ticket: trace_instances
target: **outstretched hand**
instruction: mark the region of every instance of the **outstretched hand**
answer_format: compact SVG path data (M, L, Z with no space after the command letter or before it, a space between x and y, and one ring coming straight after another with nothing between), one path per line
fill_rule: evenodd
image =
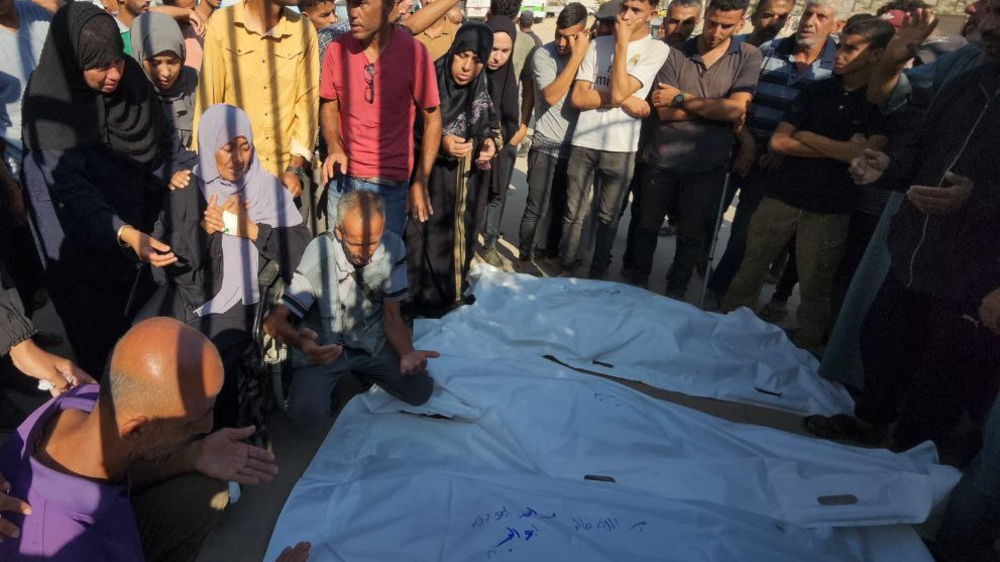
M304 354L311 364L320 365L330 364L339 357L343 350L342 346L333 344L321 345L317 345L318 334L312 330L307 328L303 328L298 332L299 340L299 350Z
M122 231L121 237L135 253L140 260L154 267L165 267L176 262L178 258L176 256L168 245L147 234L130 227Z
M403 375L409 376L422 374L427 371L427 359L439 357L439 353L434 351L412 350L400 357L400 369Z
M270 482L278 473L275 457L270 451L248 444L243 441L254 434L255 426L240 428L227 428L214 432L196 443L195 470L210 477L225 481L233 481L245 485L254 485L264 482Z
M937 26L938 22L931 9L918 9L913 12L904 16L901 26L892 37L885 50L883 57L888 64L902 65L916 56L917 52Z

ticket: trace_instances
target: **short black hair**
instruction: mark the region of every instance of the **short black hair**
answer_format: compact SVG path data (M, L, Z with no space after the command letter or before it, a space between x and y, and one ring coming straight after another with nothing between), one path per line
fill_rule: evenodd
M870 17L853 23L845 27L841 35L842 38L850 35L857 35L866 39L869 43L869 49L884 49L888 44L895 32L895 28L888 21L874 17Z
M581 23L586 24L588 13L586 7L582 4L578 2L571 2L564 7L559 14L556 21L557 29L565 29Z
M865 13L855 14L848 18L845 24L845 28L855 23L877 17L873 15Z
M301 10L310 9L315 7L320 4L327 3L334 3L335 0L297 0L297 7Z
M754 6L753 13L756 14L763 6L769 2L784 2L792 4L793 11L797 0L759 0Z
M740 10L745 12L749 7L749 0L710 0L706 8L706 12L709 10L725 11L724 12Z
M490 16L506 16L515 21L520 12L521 4L521 0L491 0L490 5Z
M909 13L921 9L933 8L933 6L921 0L891 0L891 1L879 7L876 12L876 16L880 16L892 10L900 10Z
M672 0L667 7L668 9L675 6L680 7L686 8L693 7L697 7L700 11L702 8L702 4L701 0Z

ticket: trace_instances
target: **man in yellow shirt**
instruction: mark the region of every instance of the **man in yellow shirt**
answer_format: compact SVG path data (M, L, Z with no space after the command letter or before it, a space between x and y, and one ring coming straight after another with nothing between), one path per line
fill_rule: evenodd
M295 4L295 0L241 0L234 5L216 12L207 26L198 95L196 100L194 125L195 131L205 109L216 103L227 103L243 109L250 118L254 133L256 153L264 169L278 177L294 197L302 191L303 166L312 158L317 129L319 70L318 48L315 30L307 18L286 8Z

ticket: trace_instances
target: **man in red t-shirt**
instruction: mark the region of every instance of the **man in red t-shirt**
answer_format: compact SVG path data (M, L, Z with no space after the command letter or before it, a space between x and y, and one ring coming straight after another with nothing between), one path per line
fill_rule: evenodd
M321 133L328 146L328 154L323 166L322 179L324 183L336 178L338 182L329 184L328 216L333 217L341 194L357 189L377 191L384 197L386 205L386 227L402 237L408 211L415 220L425 221L433 211L426 190L426 182L440 145L442 124L438 107L439 97L434 67L424 46L415 40L409 32L390 23L395 3L391 0L348 0L350 33L341 35L332 41L326 51L321 65L320 116ZM423 130L420 159L414 172L414 122L418 109L422 115Z

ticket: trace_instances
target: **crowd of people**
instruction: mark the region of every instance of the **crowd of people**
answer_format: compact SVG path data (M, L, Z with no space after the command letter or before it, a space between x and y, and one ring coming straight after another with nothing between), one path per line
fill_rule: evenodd
M287 412L302 432L311 432L337 412L337 388L350 376L418 406L435 391L428 365L438 353L414 348L409 319L438 316L464 304L473 256L500 267L500 225L515 164L527 144L527 203L517 231L515 269L573 277L588 262L587 277L606 280L625 205L631 209L620 276L633 285L649 287L659 237L677 237L664 294L683 301L695 276L706 281L705 303L723 313L757 305L766 278L779 280L774 295L757 312L764 320L781 320L795 285L800 297L793 343L824 358L859 355L863 371L854 416L808 416L804 428L818 437L886 445L901 451L929 439L943 446L964 418L981 430L985 443L956 492L936 545L942 560L983 560L1000 530L1000 487L990 475L1000 467L1000 404L992 408L1000 370L1000 167L989 164L1000 125L1000 0L975 0L961 37L941 34L930 8L917 0L894 0L874 14L855 14L840 0L804 0L797 25L789 24L796 0L672 0L653 36L658 0L611 0L591 19L584 5L571 1L558 13L554 40L543 44L517 0L493 0L486 22L465 21L453 0L432 0L415 12L409 0L348 0L346 19L338 19L332 0L238 0L227 7L209 0L62 2L0 1L3 180L0 252L2 352L56 397L24 420L0 450L0 558L192 560L229 499L229 482L248 485L271 481L278 468L263 442L265 415L274 400L260 374L260 345L264 338L291 349ZM62 322L74 363L37 346L30 316L47 295ZM722 216L739 194L728 242L717 267L710 267ZM310 547L300 543L279 560L302 560Z

